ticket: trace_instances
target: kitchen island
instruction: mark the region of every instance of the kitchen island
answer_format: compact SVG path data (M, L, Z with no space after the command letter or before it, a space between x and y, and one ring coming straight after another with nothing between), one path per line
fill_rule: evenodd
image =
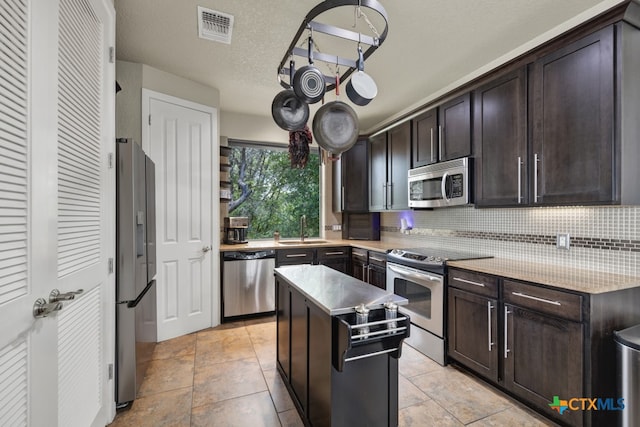
M366 425L373 426L398 426L398 359L401 355L403 341L409 334L409 318L401 314L395 319L385 319L385 302L403 306L407 300L322 265L298 265L275 268L277 301L277 368L306 426L329 426ZM362 304L369 308L368 321L357 325L355 307Z

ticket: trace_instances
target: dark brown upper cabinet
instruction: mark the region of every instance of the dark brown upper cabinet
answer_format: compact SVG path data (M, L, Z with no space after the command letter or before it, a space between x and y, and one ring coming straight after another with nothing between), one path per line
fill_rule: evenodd
M369 139L369 211L375 211L408 209L408 171L410 167L411 145L411 122L406 121L383 133Z
M439 106L429 110L416 117L412 121L413 131L412 154L412 167L418 167L441 161L450 160L471 155L471 100L468 92Z
M476 89L473 96L474 102L474 125L473 136L475 147L476 206L508 206L528 203L527 155L527 88L526 71L524 67L496 79Z
M438 162L438 133L437 108L433 108L412 119L413 134L412 149L412 166L415 168Z
M533 204L595 203L613 201L615 192L614 169L614 104L615 86L614 63L614 27L609 27L588 36L531 64L530 80L532 113L532 163L533 177L530 188Z
M636 119L640 110L640 85L632 80L640 73L640 56L634 54L640 44L640 30L620 21L539 57L525 67L494 79L474 90L474 128L476 205L480 207L497 206L532 206L614 204L640 204L640 169L637 165L640 158L640 121Z
M640 31L623 22L604 28L542 58L530 65L529 90L532 95L529 101L532 112L530 125L531 145L530 204L537 205L579 204L637 204L640 200L638 160L640 156L640 124L637 118L640 107L640 86L637 81L640 70L640 61L636 50L640 43Z
M332 206L334 212L367 212L369 207L368 192L368 165L367 161L368 145L367 139L363 138L358 140L354 146L341 154L340 159L333 163L333 202Z

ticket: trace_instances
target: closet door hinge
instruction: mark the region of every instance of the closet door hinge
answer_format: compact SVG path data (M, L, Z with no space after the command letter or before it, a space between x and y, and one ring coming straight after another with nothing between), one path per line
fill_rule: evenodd
M108 272L109 274L113 274L114 270L114 260L113 258L109 258L108 261Z
M110 48L109 46L109 63L114 63L115 61L115 47L111 46Z
M149 115L148 118L148 123L150 127L151 124L151 115Z
M114 167L114 154L112 153L108 153L108 168L111 169Z

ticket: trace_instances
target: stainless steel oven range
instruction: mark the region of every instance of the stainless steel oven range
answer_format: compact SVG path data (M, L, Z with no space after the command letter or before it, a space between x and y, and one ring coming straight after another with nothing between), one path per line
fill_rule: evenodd
M440 250L436 248L414 248L410 249L394 249L387 254L387 291L407 298L409 303L401 307L400 311L409 315L412 323L411 334L405 341L409 344L441 365L445 365L445 295L446 261L481 258L486 258L486 256L470 253Z

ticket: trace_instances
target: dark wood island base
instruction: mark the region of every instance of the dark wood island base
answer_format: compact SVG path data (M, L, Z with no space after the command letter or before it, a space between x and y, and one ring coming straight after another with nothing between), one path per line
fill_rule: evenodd
M314 426L398 426L398 363L403 341L409 334L409 317L401 315L396 319L385 319L384 302L404 304L406 300L324 266L284 266L276 269L277 317L277 368L305 425ZM354 309L358 302L371 308L367 323L358 326Z

